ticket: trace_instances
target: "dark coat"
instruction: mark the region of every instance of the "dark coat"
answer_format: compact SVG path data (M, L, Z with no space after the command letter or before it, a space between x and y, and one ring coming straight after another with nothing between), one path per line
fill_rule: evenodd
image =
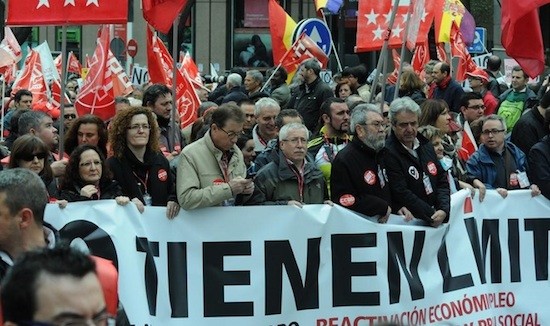
M146 187L148 193L152 198L152 206L166 206L168 201L177 201L175 191L175 182L173 176L170 172L169 162L161 153L146 151L144 158L144 162L139 161L131 151L127 148L123 159L121 160L113 156L107 160L107 164L112 172L114 179L118 181L121 186L123 194L129 197L130 199L137 198L145 203L143 196ZM147 184L145 188L143 183L147 178Z
M292 109L296 109L302 116L304 121L304 125L315 134L321 113L320 108L322 103L327 99L335 96L330 86L317 77L311 84L302 84L292 93L287 108Z
M114 199L119 196L123 196L121 188L117 181L111 180L100 184L99 189L99 198L96 196L92 196L91 198L80 195L80 191L83 186L78 184L74 184L71 186L67 186L61 189L59 193L58 199L63 199L69 202L84 201L92 200L109 199Z
M336 181L331 183L331 196L332 201L355 211L369 216L382 215L386 215L388 207L391 205L391 197L383 159L385 151L384 149L378 153L373 149L367 146L358 138L354 137L352 141L343 149L338 153L332 163L331 179Z
M415 218L431 222L431 216L438 210L443 210L447 215L446 221L448 220L450 208L450 190L446 172L442 167L431 143L420 134L416 135L421 145L416 150L419 157L418 159L408 152L395 136L393 131L386 142L387 152L384 159L391 192L391 197L393 200L393 207L404 207L408 208ZM428 195L424 183L424 175L428 177L433 191Z
M542 193L546 198L550 199L550 136L546 135L541 141L534 145L529 153L528 159L529 165L529 176L531 183L538 185L538 186Z
M544 118L536 107L529 110L523 114L513 128L510 140L525 153L529 153L531 147L540 141L547 133L544 122Z

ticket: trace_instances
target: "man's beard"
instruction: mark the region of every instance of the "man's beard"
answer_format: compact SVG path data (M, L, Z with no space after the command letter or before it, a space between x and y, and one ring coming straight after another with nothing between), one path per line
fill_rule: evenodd
M362 140L364 144L378 152L379 151L385 146L385 138L382 138L377 135L367 135L365 139Z

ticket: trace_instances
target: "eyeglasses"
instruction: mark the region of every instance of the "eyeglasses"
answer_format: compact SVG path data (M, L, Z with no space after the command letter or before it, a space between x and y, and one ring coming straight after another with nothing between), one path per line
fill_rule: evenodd
M490 135L491 134L496 135L505 132L505 130L503 129L492 129L488 130L483 130L481 133L486 136Z
M128 129L133 131L137 131L141 129L142 130L148 130L152 127L148 124L136 124L128 127Z
M45 159L46 155L46 153L42 152L41 153L27 154L22 154L19 156L21 160L28 161L33 161L35 157L40 160L43 159Z
M413 121L411 122L404 122L396 123L396 126L401 129L404 129L408 127L409 126L413 127L411 128L416 128L418 125L418 121Z
M92 164L97 167L101 165L102 162L99 160L93 160L95 161L81 162L79 165L80 167L89 168L93 165Z
M65 114L64 117L66 119L75 119L77 117L76 114Z
M376 121L371 123L366 123L362 125L369 125L374 127L375 128L380 129L382 126L382 129L385 129L387 127L386 123L380 121Z
M223 131L230 139L233 139L238 137L242 135L243 133L243 131L242 130L238 132L234 132L232 131L228 132L224 129L221 127L218 128Z
M473 109L478 110L482 109L484 110L486 108L485 105L474 105L472 106L468 106L469 109Z
M17 324L24 326L90 326L88 325L101 326L114 325L115 320L113 316L107 313L103 313L91 319L77 318L69 318L57 320L51 322L29 321L23 321Z
M298 145L299 143L306 144L307 144L308 140L306 138L296 137L297 138L285 139L281 141L288 142L293 145Z

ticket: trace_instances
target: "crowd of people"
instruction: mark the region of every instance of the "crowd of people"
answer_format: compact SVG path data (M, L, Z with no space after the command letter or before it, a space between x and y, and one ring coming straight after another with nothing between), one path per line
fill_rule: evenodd
M419 75L405 62L396 85L369 75L364 65L348 67L334 77L331 86L320 79L321 65L316 59L309 59L302 63L290 87L286 84L287 72L282 68L268 70L269 80L258 70L232 69L225 82L204 97L195 122L182 130L170 121L174 103L171 90L162 84L146 85L129 96L116 98L116 115L106 122L93 115L80 116L70 103L65 109L63 126L45 112L34 109L30 90L20 90L13 95L13 106L5 115L6 139L3 145L4 169L25 168L37 173L45 184L50 200L64 206L73 201L115 199L121 206L133 202L141 212L149 205L166 207L166 216L173 219L182 207L187 210L210 206L305 204L335 203L385 222L391 213L402 215L406 220L420 219L435 227L449 220L450 193L467 188L482 201L487 189L494 189L504 197L513 189L530 189L533 195L550 196L549 109L550 104L549 79L545 77L535 91L528 83L528 77L518 65L512 69L510 87L499 83L500 57L490 56L487 69L478 68L467 74L470 88L466 89L451 77L450 67L446 62L430 61ZM64 157L57 152L60 140L64 142ZM78 84L70 80L71 92L78 93ZM64 128L65 139L59 140L59 128Z
M513 68L510 88L498 82L495 74L500 68L500 58L491 56L486 68L468 72L469 90L453 80L448 63L432 61L426 65L422 74L415 73L409 65L404 65L399 84L392 85L376 77L369 81L365 66L348 67L334 78L334 86L320 79L321 65L313 58L302 63L290 88L286 83L287 72L282 69L267 71L274 75L266 86L261 71L235 69L228 75L226 83L211 91L199 107L197 121L182 130L170 121L174 100L168 86L156 84L137 89L129 98L115 99L116 115L106 122L94 115L80 115L70 103L65 107L63 122L33 107L32 93L24 89L16 92L4 117L5 139L2 145L2 168L0 181L0 279L16 259L22 258L20 264L7 278L2 289L5 317L14 322L35 318L40 310L11 313L21 298L10 297L14 289L21 289L21 273L53 280L58 283L67 281L65 274L74 276L94 294L99 287L93 261L66 248L55 248L57 232L43 220L47 202L57 202L62 208L76 201L114 199L118 205L135 205L141 213L148 206L166 207L166 218L176 218L181 208L188 210L216 206L337 204L385 223L391 214L401 215L407 221L419 219L434 227L450 221L450 194L466 188L482 202L487 190L493 189L504 198L515 189L529 189L532 195L550 197L550 77L542 78L537 90L528 85L528 77L519 66ZM116 304L107 311L104 298L90 296L93 314L82 318L103 322L116 312ZM33 248L48 248L39 253L24 254ZM71 92L78 93L77 83L70 80ZM63 142L66 153L58 153L59 142ZM64 127L65 139L59 139L58 131ZM62 273L49 275L61 267ZM61 256L73 263L68 266ZM41 282L46 289L51 283Z

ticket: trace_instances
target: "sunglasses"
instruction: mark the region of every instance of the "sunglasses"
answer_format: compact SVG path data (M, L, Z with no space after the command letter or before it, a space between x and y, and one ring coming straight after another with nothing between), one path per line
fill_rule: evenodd
M39 159L45 159L46 155L46 153L42 153L44 152L40 153L28 154L23 154L19 155L20 159L26 161L33 161L35 157Z
M65 114L64 117L66 119L74 119L76 118L76 114Z

